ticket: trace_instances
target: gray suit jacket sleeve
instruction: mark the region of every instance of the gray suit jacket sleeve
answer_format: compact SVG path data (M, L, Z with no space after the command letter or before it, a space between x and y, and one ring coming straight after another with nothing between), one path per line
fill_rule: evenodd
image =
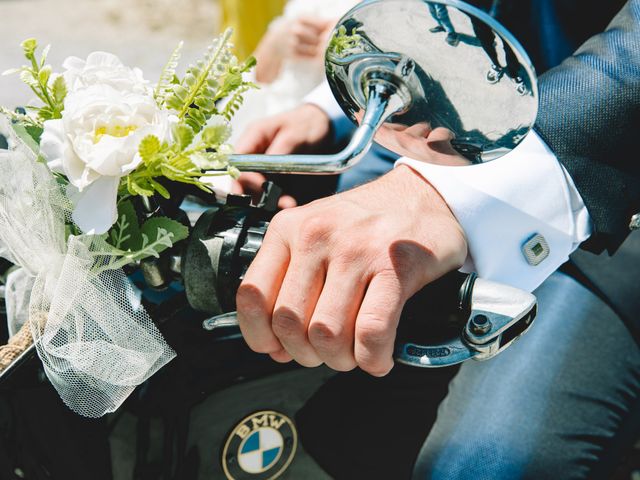
M590 39L560 65L540 77L540 107L536 130L552 149L571 176L584 200L595 227L594 235L586 245L589 250L600 251L606 248L611 253L616 250L628 234L631 215L640 211L640 134L640 0L629 0L609 26L606 31Z

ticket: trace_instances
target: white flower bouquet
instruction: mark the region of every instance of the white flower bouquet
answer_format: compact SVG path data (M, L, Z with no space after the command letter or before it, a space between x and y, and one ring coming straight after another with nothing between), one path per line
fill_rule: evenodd
M124 66L116 56L101 52L91 53L86 60L67 58L62 74L54 74L46 61L48 46L38 58L36 41L30 38L21 44L28 64L9 73L17 73L43 104L27 107L18 114L0 106L0 134L7 139L7 149L0 151L0 255L19 267L10 273L6 287L6 299L11 333L29 330L47 374L66 405L81 415L96 417L115 410L135 388L175 356L147 314L121 268L149 257L156 257L189 236L189 226L174 219L140 210L152 196L168 199L177 188L198 188L210 193L207 176L239 174L228 164L230 127L228 122L242 102L244 93L255 86L242 78L255 64L253 57L242 63L232 54L229 30L213 42L202 59L187 68L181 79L177 74L181 45L175 49L155 86L145 80L141 70ZM0 347L0 372L2 367L2 351Z

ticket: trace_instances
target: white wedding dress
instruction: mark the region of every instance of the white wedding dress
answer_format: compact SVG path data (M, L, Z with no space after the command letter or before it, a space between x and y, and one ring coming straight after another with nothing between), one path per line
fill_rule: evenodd
M287 59L283 63L276 79L270 84L260 85L260 89L247 92L244 97L244 103L234 116L231 122L232 126L231 145L235 145L237 141L252 122L267 117L292 109L302 103L304 97L323 81L325 77L324 64L316 60L292 59ZM290 21L304 15L329 19L339 19L360 0L289 0L282 16L274 19L271 25L285 21ZM220 176L201 179L210 185L219 201L223 201L231 190L232 180L230 176ZM254 77L247 80L255 81Z
M324 65L316 60L288 59L284 61L278 76L273 82L267 85L261 85L259 90L249 92L245 97L245 102L232 121L233 129L232 144L237 140L251 122L266 117L289 110L299 105L307 94L309 93L324 80ZM304 15L329 19L338 19L357 3L357 0L291 0L287 3L283 15L274 20L272 24L297 18Z

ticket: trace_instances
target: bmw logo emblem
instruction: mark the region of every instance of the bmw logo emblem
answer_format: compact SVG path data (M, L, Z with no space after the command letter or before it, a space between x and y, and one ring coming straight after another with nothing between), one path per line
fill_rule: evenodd
M236 425L226 440L222 455L222 464L224 472L229 480L269 480L278 478L289 466L294 457L297 445L297 434L294 424L287 416L275 411L259 411L245 418Z

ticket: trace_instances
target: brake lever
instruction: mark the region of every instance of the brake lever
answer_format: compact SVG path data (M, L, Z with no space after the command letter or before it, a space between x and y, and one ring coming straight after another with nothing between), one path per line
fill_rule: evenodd
M425 368L451 366L471 359L478 360L487 360L499 354L529 330L537 314L537 301L534 295L513 287L478 278L474 273L467 277L460 290L461 301L458 307L460 311L469 312L467 320L460 335L447 341L432 345L423 345L409 342L396 344L394 355L397 362L407 365Z
M478 360L486 360L496 356L529 330L536 316L537 304L536 297L527 292L508 286L478 278L474 273L466 276L460 288L457 310L461 312L469 312L468 319L459 335L447 341L432 345L424 345L408 342L398 342L393 356L398 363L421 368L444 367L454 365L471 359ZM208 318L202 322L203 330L212 331L222 328L238 328L237 312L229 312Z

